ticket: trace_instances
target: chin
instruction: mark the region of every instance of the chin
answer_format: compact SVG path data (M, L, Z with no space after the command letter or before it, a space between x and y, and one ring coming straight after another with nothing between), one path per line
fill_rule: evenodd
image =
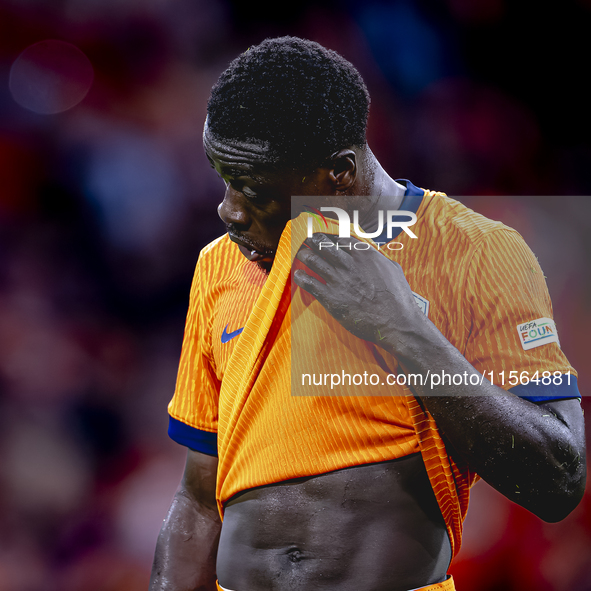
M257 261L256 263L261 270L266 274L268 275L270 273L274 260L275 259L267 259L265 260Z

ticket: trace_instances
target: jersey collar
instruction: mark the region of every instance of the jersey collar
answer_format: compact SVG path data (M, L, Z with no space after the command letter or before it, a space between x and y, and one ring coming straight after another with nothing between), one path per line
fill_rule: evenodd
M399 210L410 211L416 214L423 199L425 193L424 189L418 188L408 180L404 179L396 179L396 182L406 187L404 197L399 207ZM402 232L402 227L394 231L391 238L387 238L387 227L379 237L373 239L374 242L387 243L394 239ZM394 216L393 220L399 219L399 220L403 221L408 219L408 217L402 216Z

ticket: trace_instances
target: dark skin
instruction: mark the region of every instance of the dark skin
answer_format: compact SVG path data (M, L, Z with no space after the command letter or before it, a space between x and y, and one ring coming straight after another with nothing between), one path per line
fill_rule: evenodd
M585 448L583 415L577 399L556 401L539 405L523 400L484 380L482 385L440 385L433 396L427 381L424 386L414 386L413 391L423 402L455 449L481 477L510 499L528 509L546 521L559 521L574 509L582 497L585 479ZM376 251L361 251L318 248L319 242L330 238L319 233L307 241L310 248L301 251L297 257L326 281L326 286L301 270L295 273L295 282L316 297L329 312L348 330L359 337L373 342L395 356L405 373L438 373L480 375L472 366L445 338L417 307L401 267ZM342 243L356 240L332 237L334 241Z
M215 591L216 570L215 566L221 527L221 522L215 498L215 493L218 459L189 449L184 474L164 522L158 539L150 582L150 590L209 590Z
M189 450L184 479L160 534L150 590L215 589L215 554L217 549L217 575L222 586L239 591L278 589L370 589L374 591L401 591L443 580L451 555L445 526L430 487L420 455L247 490L227 501L219 545L220 525L214 512L216 459ZM578 400L565 400L535 405L486 382L481 386L440 386L436 391L415 387L414 392L434 417L453 448L491 486L546 521L558 521L570 513L582 498L585 481L585 449L583 416ZM303 263L326 281L326 286L302 270L295 273L294 282L313 295L346 329L395 355L406 373L441 372L473 375L476 371L417 308L402 269L377 251L319 250L320 240L356 240L316 234L297 255ZM266 147L218 142L205 129L204 142L208 158L226 183L226 194L218 212L245 255L268 272L284 225L290 217L290 195L333 195L357 195L359 208L370 212L373 206L394 209L400 204L399 187L383 170L370 150L353 147L334 154L325 165L312 171L283 171L267 166ZM371 230L371 218L360 221L365 230Z

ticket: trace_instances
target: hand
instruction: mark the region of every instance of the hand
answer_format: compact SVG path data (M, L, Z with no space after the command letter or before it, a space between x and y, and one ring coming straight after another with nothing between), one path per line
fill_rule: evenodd
M312 237L306 240L297 255L298 259L323 279L325 284L300 269L294 273L294 280L297 285L314 296L333 317L345 328L358 337L380 345L399 330L411 325L422 317L400 265L392 261L372 246L353 238L344 238L315 232Z

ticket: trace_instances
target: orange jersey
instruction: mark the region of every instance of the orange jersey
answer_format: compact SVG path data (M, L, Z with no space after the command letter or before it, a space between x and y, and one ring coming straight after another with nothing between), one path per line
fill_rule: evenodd
M240 490L362 464L390 460L420 451L448 528L455 554L459 548L462 520L467 509L468 489L476 477L448 456L435 424L405 385L361 386L344 384L331 395L315 390L312 381L304 396L292 396L292 379L299 380L300 374L322 375L330 368L353 375L377 375L382 384L398 368L395 358L346 332L315 299L289 281L292 262L290 239L305 227L297 218L286 227L269 277L244 257L226 235L213 242L200 255L194 279L175 394L169 406L171 437L183 445L207 453L219 455L217 497L221 514L225 502ZM553 337L552 308L540 267L518 233L498 222L492 222L444 195L421 191L410 185L401 208L416 211L415 241L405 234L396 238L402 250L379 249L400 264L423 312L478 371L505 389L511 389L510 372L556 372L570 375L576 385L575 374ZM577 396L576 388L528 386L517 386L521 395Z

